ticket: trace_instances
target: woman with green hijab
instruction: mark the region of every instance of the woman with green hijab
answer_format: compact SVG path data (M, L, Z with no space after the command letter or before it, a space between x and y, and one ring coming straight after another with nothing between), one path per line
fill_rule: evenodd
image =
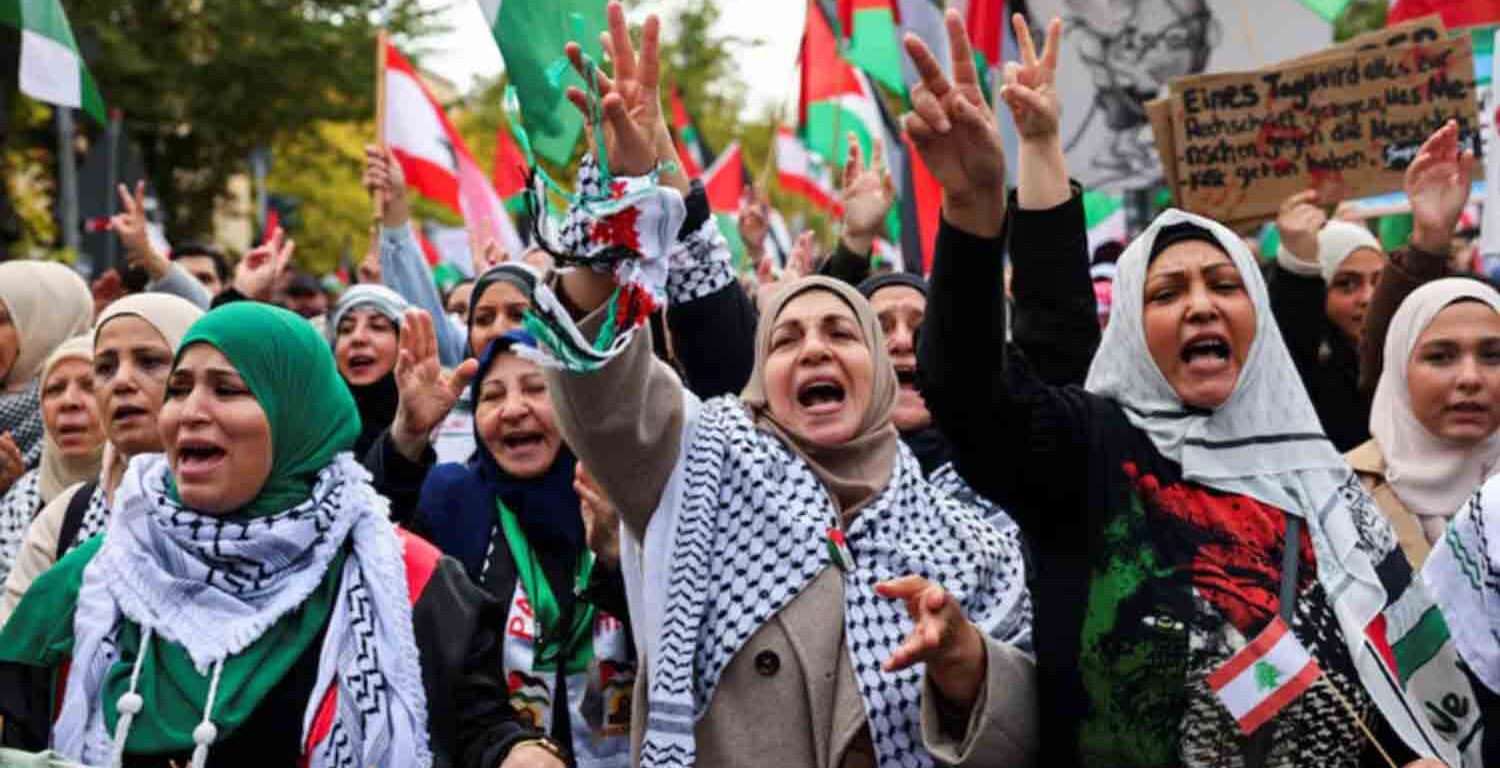
M135 457L117 491L106 533L76 549L36 582L0 635L0 705L6 744L36 750L49 744L65 757L90 765L165 766L173 762L212 765L406 766L451 765L496 768L518 744L540 736L517 722L505 698L493 604L469 582L457 564L387 522L387 505L348 451L360 429L357 411L325 341L301 317L268 305L244 302L211 311L191 327L176 356L159 422L165 453ZM66 662L66 683L52 685Z

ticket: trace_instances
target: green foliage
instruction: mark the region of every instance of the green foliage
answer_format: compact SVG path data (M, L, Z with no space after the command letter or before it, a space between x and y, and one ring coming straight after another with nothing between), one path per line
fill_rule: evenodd
M1337 43L1364 33L1380 29L1385 25L1388 8L1388 0L1354 0L1334 24L1334 38Z
M157 0L123 3L116 0L72 0L67 9L91 69L110 107L124 110L129 136L141 146L150 178L161 199L167 229L175 239L203 239L210 234L215 202L224 195L229 176L247 171L247 156L254 147L292 141L297 149L313 149L303 140L320 138L320 124L369 118L373 114L375 38L381 19L399 41L432 30L435 11L414 0ZM310 159L307 153L275 158L278 166ZM360 194L356 174L352 194ZM308 210L309 228L317 217Z

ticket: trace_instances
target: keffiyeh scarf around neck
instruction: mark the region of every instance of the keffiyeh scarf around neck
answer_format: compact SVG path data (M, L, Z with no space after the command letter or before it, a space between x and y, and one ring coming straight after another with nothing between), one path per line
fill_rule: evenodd
M121 657L122 629L129 624L183 649L198 675L216 681L226 660L245 650L315 594L331 568L342 564L318 662L314 692L304 713L301 742L305 744L324 691L336 687L338 704L331 730L308 757L310 766L430 765L427 712L400 542L386 516L386 503L371 487L368 474L345 452L319 474L310 499L281 513L261 518L216 518L196 513L170 501L166 488L168 469L164 456L150 455L133 459L119 490L103 544L85 569L76 602L72 664L63 705L53 731L55 749L87 764L108 764L114 748L109 721L125 721L126 714L115 715L110 684L135 662ZM202 721L213 722L215 684L210 683ZM136 718L151 719L153 702L148 698Z
M37 467L40 461L44 443L44 423L40 401L41 381L37 379L23 390L13 393L0 393L0 434L9 433L20 451L25 465L29 469Z
M1086 390L1118 403L1132 425L1146 433L1158 451L1181 466L1184 479L1223 492L1248 496L1304 520L1314 546L1318 578L1326 593L1363 685L1394 730L1412 748L1456 766L1465 745L1477 756L1479 717L1443 617L1397 547L1393 531L1324 433L1272 315L1266 288L1252 255L1239 237L1215 221L1169 209L1133 242L1119 261L1111 317L1086 381ZM1187 222L1207 230L1236 266L1255 307L1255 336L1233 393L1214 410L1188 408L1178 398L1148 352L1143 325L1145 281L1154 241L1164 228ZM1462 711L1449 709L1445 702L1463 699Z
M1450 522L1423 566L1422 573L1438 600L1454 636L1460 655L1478 679L1494 693L1500 693L1500 478L1492 478Z
M825 536L839 514L821 480L778 439L756 427L741 402L724 396L700 405L690 396L685 403L692 431L648 531L642 590L661 590L640 618L650 669L647 728L641 754L643 767L693 765L697 754L693 725L704 715L729 662L768 619L792 601L824 568L840 568ZM1006 643L1026 639L1031 625L1019 545L982 521L976 512L926 483L910 450L900 447L890 482L860 512L845 532L853 567L844 571L844 636L879 766L932 766L934 760L920 745L921 669L885 672L880 667L913 627L902 604L875 594L876 582L914 573L944 586L980 630ZM650 554L657 536L666 536L664 551Z

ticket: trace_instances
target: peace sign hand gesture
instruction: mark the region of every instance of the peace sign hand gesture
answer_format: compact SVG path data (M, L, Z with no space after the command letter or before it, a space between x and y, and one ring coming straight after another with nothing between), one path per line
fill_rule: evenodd
M1012 25L1021 51L1021 62L1006 62L1003 72L1005 83L1000 92L1012 114L1020 137L1024 140L1054 139L1058 135L1060 122L1060 97L1055 87L1062 22L1055 17L1049 22L1042 57L1038 59L1027 21L1021 13L1012 15Z
M932 52L913 34L906 35L905 46L922 79L912 90L913 111L903 116L904 128L925 163L944 190L944 218L957 227L978 237L998 237L1005 213L1005 159L994 113L986 106L962 19L956 10L948 9L945 19L950 46L954 79L950 83Z
M641 52L638 58L626 24L623 8L617 1L608 5L608 32L600 35L601 43L614 64L615 76L613 80L595 66L592 74L598 86L603 117L604 141L610 171L619 175L638 176L647 174L656 166L658 158L657 132L666 130L660 104L659 19L654 15L648 16L643 31ZM587 81L591 77L578 42L569 42L566 47L566 52L575 69ZM587 119L590 115L590 95L576 87L569 87L567 97Z
M167 259L155 249L149 239L144 197L145 181L137 181L133 196L126 184L119 184L117 189L122 205L122 212L111 217L110 229L117 233L126 249L127 261L130 266L143 270L152 281L158 281L165 277L170 265Z
M233 287L246 298L269 303L272 299L278 278L284 273L295 249L295 241L286 238L283 230L278 226L266 242L246 253L237 266Z
M403 316L395 375L399 393L398 411L390 430L391 439L400 453L413 462L419 461L428 444L431 432L449 413L467 388L478 369L478 361L472 358L466 360L450 373L445 373L439 362L438 345L432 317L421 309L407 309Z

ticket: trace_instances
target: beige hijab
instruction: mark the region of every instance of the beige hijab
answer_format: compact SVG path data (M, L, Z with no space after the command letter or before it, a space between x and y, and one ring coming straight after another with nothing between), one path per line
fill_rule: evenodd
M1386 461L1386 478L1403 504L1419 518L1429 544L1438 541L1449 520L1500 466L1500 431L1473 446L1463 447L1444 442L1420 424L1413 413L1407 379L1408 362L1421 335L1442 310L1460 300L1475 300L1500 311L1500 293L1474 279L1446 278L1423 285L1406 298L1392 318L1385 344L1385 363L1373 400L1370 429Z
M50 432L45 432L39 475L39 490L43 503L49 502L62 491L71 485L99 476L103 449L102 444L88 456L73 458L65 457ZM92 362L93 342L90 335L79 335L60 344L46 360L39 377L44 383L55 367L64 360L74 359Z
M774 435L804 459L830 492L846 520L884 489L892 475L899 446L899 437L891 419L899 387L877 317L865 298L848 284L822 276L810 276L793 282L774 294L763 308L755 340L755 364L750 380L741 397L760 428ZM863 332L864 341L872 356L874 379L870 404L853 439L839 446L820 446L802 440L778 421L770 409L766 392L765 365L776 319L791 300L812 290L828 291L844 301L852 310Z
M4 304L16 329L19 342L18 356L10 370L0 382L0 392L18 392L30 385L40 374L44 363L53 350L64 341L87 332L93 319L93 298L85 281L69 267L58 263L22 260L0 263L0 303Z
M155 329L175 354L191 325L204 314L199 307L181 298L170 294L150 292L128 296L113 303L101 314L94 327L93 342L97 346L98 333L109 321L127 315L141 318ZM112 492L123 474L128 458L112 445L106 445L101 476L104 482L107 497L112 498Z

